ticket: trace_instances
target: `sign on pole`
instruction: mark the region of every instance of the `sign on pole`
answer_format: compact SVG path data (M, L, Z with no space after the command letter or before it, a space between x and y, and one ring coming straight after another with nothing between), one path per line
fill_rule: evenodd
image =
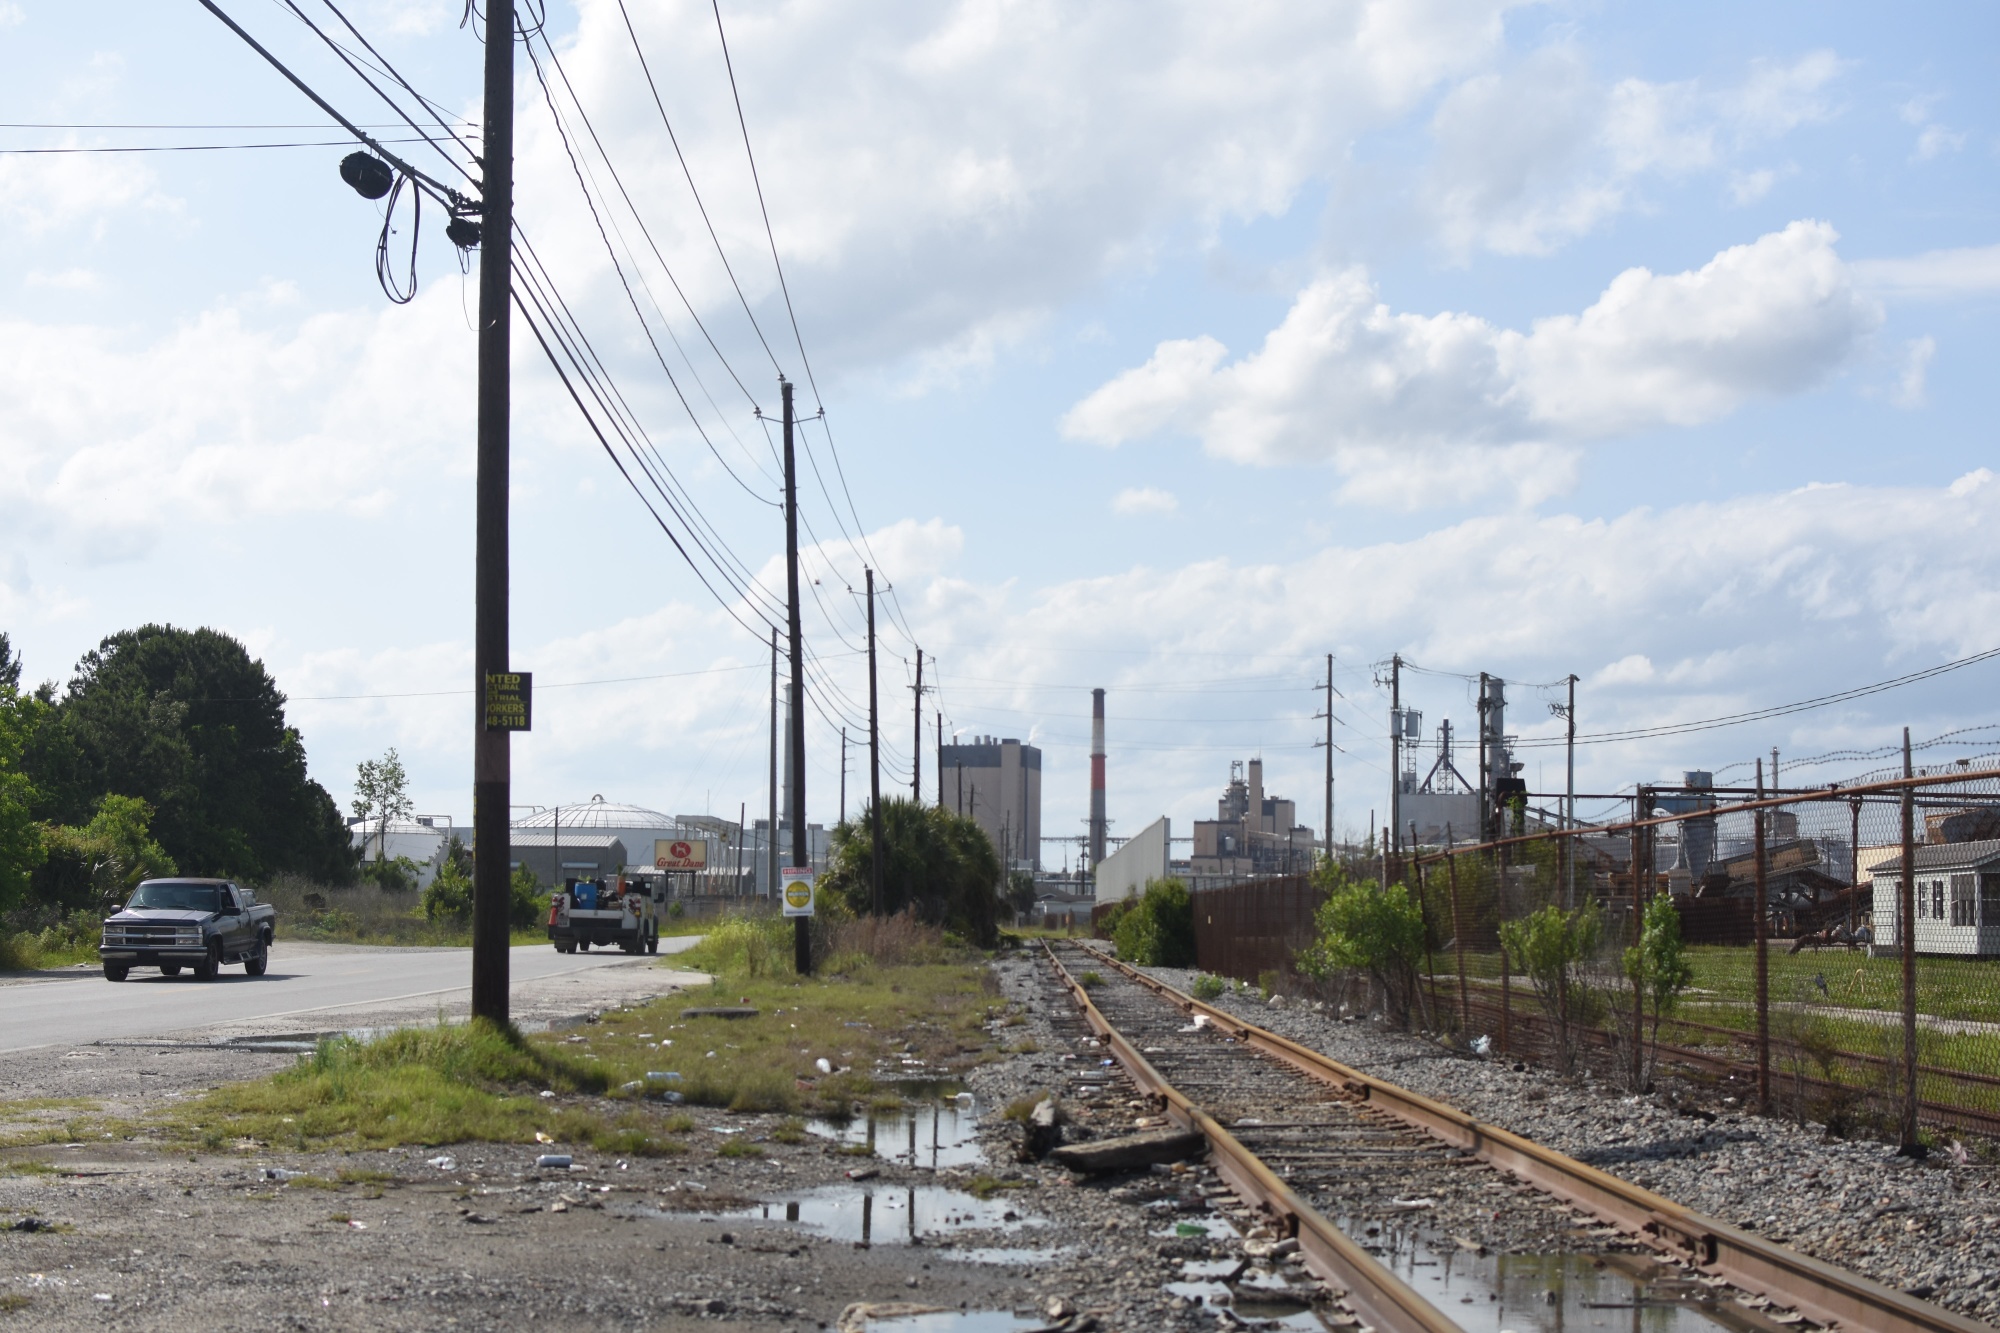
M784 867L781 871L781 889L784 917L810 917L815 915L815 871L811 868Z
M660 839L655 842L654 869L666 871L699 871L705 869L707 843L701 839Z
M532 701L532 673L490 672L485 675L485 691L483 699L483 725L487 731L529 731L531 727Z

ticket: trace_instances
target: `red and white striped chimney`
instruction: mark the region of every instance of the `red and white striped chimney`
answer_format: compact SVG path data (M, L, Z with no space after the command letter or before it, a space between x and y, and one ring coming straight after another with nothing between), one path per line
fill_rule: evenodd
M1093 869L1105 859L1107 830L1106 807L1105 690L1101 688L1093 689L1093 705L1089 845L1089 864Z

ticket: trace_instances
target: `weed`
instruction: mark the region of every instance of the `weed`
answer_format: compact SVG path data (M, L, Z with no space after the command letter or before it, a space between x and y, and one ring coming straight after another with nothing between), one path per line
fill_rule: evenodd
M772 1131L771 1138L775 1141L783 1144L794 1145L805 1142L809 1136L803 1121L795 1117L787 1117Z
M668 1132L678 1134L684 1134L691 1133L696 1127L696 1123L693 1117L685 1112L677 1112L667 1118L662 1127Z
M1008 1104L1004 1110L1003 1117L1010 1122L1025 1123L1029 1120L1036 1106L1043 1101L1050 1099L1051 1094L1045 1091L1035 1091Z
M31 1302L30 1297L17 1293L0 1293L0 1314L8 1314L20 1312L28 1307Z
M291 1178L287 1183L288 1187L300 1189L337 1190L341 1187L341 1182L312 1174L307 1174Z
M1211 1001L1219 997L1225 992L1226 986L1222 978L1211 974L1201 974L1195 978L1190 987L1190 993L1196 1000Z
M1094 970L1085 970L1078 979L1080 985L1086 989L1092 989L1102 985L1104 980L1101 974Z
M1008 1048L1009 1053L1018 1054L1031 1054L1038 1053L1041 1049L1038 1042L1031 1038L1026 1038Z
M46 1162L30 1159L8 1161L3 1168L12 1173L27 1175L38 1175L55 1174L56 1168Z
M865 1143L851 1143L842 1146L839 1150L840 1155L856 1157L875 1157L875 1151L871 1146Z
M333 1223L345 1225L349 1223L353 1220L350 1214L344 1213L337 1213L329 1215L328 1221Z
M752 1158L764 1156L762 1148L739 1137L733 1136L717 1151L719 1156L734 1158Z

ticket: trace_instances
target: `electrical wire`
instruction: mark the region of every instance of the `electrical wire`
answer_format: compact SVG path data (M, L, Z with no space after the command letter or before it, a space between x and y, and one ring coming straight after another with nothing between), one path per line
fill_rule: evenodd
M168 152L172 153L280 149L351 147L353 140L335 141L242 143L195 145L98 146L74 146L0 149L0 156L84 154L97 153L114 154ZM384 139L383 143L415 143L424 141L420 139Z
M691 169L682 151L624 0L617 0L621 16L655 104L709 235L752 328L777 373L782 376L783 370L762 331L730 263L692 175Z

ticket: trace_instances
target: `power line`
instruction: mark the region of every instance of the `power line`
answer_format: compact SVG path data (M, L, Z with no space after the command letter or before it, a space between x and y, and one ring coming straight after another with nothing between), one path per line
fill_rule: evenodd
M0 149L0 155L31 155L163 153L350 147L354 140L311 141L184 145L108 146L76 146ZM384 143L417 143L425 140L412 138L379 140Z
M1816 709L1887 691L1932 678L2000 657L2000 649L1994 649L1905 675L1844 691L1772 707L1696 721L1576 736L1576 743L1604 743L1671 736L1737 725ZM1565 737L1523 739L1516 743L1517 748L1544 748L1564 745Z

